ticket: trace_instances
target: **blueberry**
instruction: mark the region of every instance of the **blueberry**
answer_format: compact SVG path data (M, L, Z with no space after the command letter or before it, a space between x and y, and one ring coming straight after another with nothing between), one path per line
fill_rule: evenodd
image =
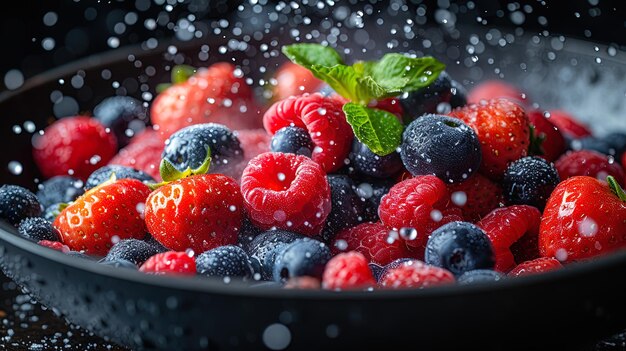
M449 113L452 109L466 104L466 90L459 82L452 80L448 73L444 71L440 73L437 79L429 85L416 91L407 94L399 99L405 114L405 122L409 123L423 114L432 113L444 114Z
M256 226L245 216L242 225L238 235L238 241L237 245L242 248L248 253L250 245L254 239L256 237L264 231Z
M57 230L52 226L51 222L43 218L39 217L31 217L23 220L19 225L18 230L19 234L25 237L35 241L45 240L52 241L59 241L59 234Z
M482 157L479 139L473 129L460 120L455 118L438 115L425 115L410 123L404 132L401 147L401 157L405 167L412 175L434 175L447 182L460 182L468 178L477 171L481 163Z
M67 205L66 203L55 203L45 208L44 212L43 213L43 218L49 221L50 222L54 222L57 217Z
M196 259L196 265L197 273L201 275L216 277L232 277L251 278L254 273L250 258L246 252L241 247L231 245L214 248L201 254Z
M528 205L543 209L548 199L555 187L559 184L560 180L558 172L552 163L549 163L542 158L534 156L529 156L520 159L510 164L505 173L502 183L504 196L507 203L512 205L517 204L521 204Z
M142 102L132 97L126 96L112 96L102 100L99 104L94 107L93 116L101 122L101 124L110 129L116 137L120 148L126 146L129 142L132 136L145 129L146 125L149 120L147 112L147 107L144 106Z
M121 260L119 259L127 260L139 266L152 256L159 253L165 252L168 250L161 245L156 243L152 243L136 239L124 239L113 245L107 254L103 259L102 262Z
M331 211L327 218L325 226L322 232L323 239L328 243L341 229L352 227L363 221L365 215L364 210L363 203L359 197L354 191L355 187L354 183L348 176L342 175L328 175L327 177L331 191Z
M186 127L176 132L166 141L166 145L162 156L170 161L178 170L183 171L188 168L195 169L199 168L205 160L207 152L208 147L211 153L211 160L210 173L219 173L233 163L238 163L243 157L243 151L239 141L232 131L223 125L214 123L207 123Z
M38 200L37 196L27 189L16 185L2 185L0 188L0 219L5 220L14 226L17 226L23 220L29 217L39 217L42 212L42 207Z
M352 149L349 155L350 164L354 167L354 169L364 175L379 178L387 178L396 175L403 167L402 161L399 153L395 151L385 156L380 156L372 152L367 145L363 144L356 137L353 142Z
M493 269L495 265L495 257L493 248L490 240L484 231L473 224L466 222L456 221L444 225L434 231L430 236L426 245L425 258L425 263L447 269L457 277L468 271L478 269Z
M296 240L285 246L277 253L273 271L273 277L274 281L284 282L294 277L308 276L321 279L325 265L331 258L331 251L327 245L317 240L309 238L304 238Z
M114 172L116 179L136 179L145 182L156 182L151 176L144 172L130 167L117 165L106 165L93 172L88 178L85 184L85 189L88 190L93 188L109 180Z
M604 139L611 147L613 151L612 155L616 156L616 159L619 159L622 154L626 152L626 133L614 132L605 136Z
M138 270L138 269L137 265L132 262L128 260L122 259L117 259L115 260L107 261L101 260L100 263L104 265L111 266L118 268L123 268L127 269Z
M387 194L395 183L393 179L368 181L357 184L355 191L364 204L364 212L365 216L364 221L370 221L375 222L379 220L378 214L378 210L382 197Z
M593 136L590 136L579 139L575 139L571 140L569 145L572 150L591 150L599 152L606 155L615 155L616 151L612 146L607 140L599 138Z
M41 205L45 208L56 203L70 203L84 193L83 185L84 185L83 181L73 177L67 176L55 176L39 184L37 193L36 194Z
M256 261L255 266L258 266L262 279L267 280L272 279L274 265L277 253L285 246L299 238L303 238L302 235L283 230L271 230L260 234L252 240L248 247L249 247L248 253L253 262Z
M459 284L469 284L487 282L493 282L498 281L505 278L503 274L493 270L485 269L479 269L475 270L468 271L462 274L456 279Z
M278 152L289 153L311 157L314 145L306 129L295 127L284 127L277 131L271 139L270 146L271 151Z

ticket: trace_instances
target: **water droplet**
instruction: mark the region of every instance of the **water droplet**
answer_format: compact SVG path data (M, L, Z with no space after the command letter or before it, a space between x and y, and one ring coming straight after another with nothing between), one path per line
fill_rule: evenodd
M404 227L399 230L399 235L405 240L414 240L417 238L418 234L417 230L415 228L409 227Z
M286 348L290 344L291 340L291 334L288 328L284 325L279 323L275 323L270 325L263 331L262 338L264 345L268 348L272 350L282 350Z
M430 214L430 216L433 221L438 222L442 220L443 219L443 215L442 212L436 209L433 209Z
M338 250L343 251L347 250L348 246L348 244L346 240L340 239L335 241L334 245Z
M17 161L10 161L8 165L8 168L11 173L15 175L20 175L23 171L23 167L21 163Z
M568 254L566 250L562 248L560 248L556 250L555 254L555 258L560 261L562 262L567 260Z
M586 216L583 220L579 221L578 226L578 230L581 236L586 237L591 237L595 236L598 230L598 226L596 222L592 219Z
M452 193L451 198L452 202L456 205L461 207L465 205L467 202L467 194L463 191L457 191Z
M286 177L286 175L284 173L280 172L278 174L277 172L277 177L280 182L285 181Z

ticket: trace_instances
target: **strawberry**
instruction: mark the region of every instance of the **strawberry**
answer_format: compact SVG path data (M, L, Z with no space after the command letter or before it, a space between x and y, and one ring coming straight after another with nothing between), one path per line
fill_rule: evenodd
M462 120L475 130L481 143L482 153L482 160L481 173L493 180L499 180L511 162L515 161L527 155L530 141L530 131L528 118L523 108L518 104L506 99L501 98L487 101L483 101L479 104L472 104L453 110L450 115Z
M109 162L110 165L118 165L130 167L147 173L157 181L161 179L159 168L161 157L165 144L160 138L158 132L148 129L133 138L129 144L118 152Z
M300 95L306 93L314 93L322 86L323 82L315 77L311 71L304 67L287 60L287 62L281 64L275 75L276 83L273 87L273 92L272 101L278 101L283 100L291 96Z
M509 272L507 276L511 277L515 277L535 274L555 270L563 267L559 260L549 257L536 258L536 259L523 262L518 265Z
M571 138L581 138L589 136L593 134L589 127L584 124L571 114L569 112L562 110L549 110L546 116L552 124L553 124L560 130L562 134Z
M486 215L499 206L502 200L502 190L498 184L479 174L476 174L462 182L456 183L446 184L452 200L452 205L461 209L464 219L468 221L475 222L479 220Z
M607 177L608 184L592 177L584 176L575 176L560 183L549 198L541 221L539 236L539 247L541 255L545 257L554 257L563 262L570 262L594 257L626 247L626 195L612 177Z
M105 165L115 154L117 150L117 141L113 133L109 132L97 119L86 116L77 116L73 117L66 117L55 122L46 128L43 134L36 134L33 140L33 157L36 164L45 178L62 175L72 175L84 181L95 170Z
M145 219L149 231L155 239L170 250L183 251L190 248L199 253L224 245L233 245L237 243L237 237L243 221L243 202L239 186L232 178L219 174L200 174L173 181L162 186L150 194L146 202Z
M83 251L88 254L104 256L112 246L114 239L140 239L146 236L146 227L143 217L143 210L146 199L150 193L149 187L137 179L121 179L119 180L106 182L82 195L62 211L56 219L53 224L60 234L63 243L74 251Z
M211 122L222 124L233 130L257 128L261 127L261 116L256 105L253 101L252 91L234 65L227 63L216 63L207 68L201 68L186 81L169 87L158 95L152 104L150 113L153 124L158 126L163 142L176 131L190 125Z
M604 181L608 175L615 177L618 183L623 186L625 177L623 169L608 156L592 150L582 150L578 151L570 151L563 155L554 163L561 180L576 176L591 176Z
M534 139L532 141L530 153L537 155L549 161L554 161L565 151L567 146L565 139L557 127L549 119L544 116L544 113L538 110L533 110L528 113L529 120L534 129Z
M506 98L518 103L525 104L529 103L526 94L510 83L500 80L488 80L473 87L469 92L467 99L468 104L479 103L483 100L488 100L500 98Z

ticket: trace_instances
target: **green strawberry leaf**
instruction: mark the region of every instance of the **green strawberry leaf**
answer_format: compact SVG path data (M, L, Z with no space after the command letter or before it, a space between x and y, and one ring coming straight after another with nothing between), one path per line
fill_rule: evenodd
M545 155L545 150L544 152L543 144L545 140L545 134L538 134L534 125L529 125L530 129L530 139L529 154L537 156Z
M282 48L282 52L293 62L309 69L313 66L318 66L331 67L337 65L343 65L344 63L341 57L333 48L311 43L303 43L299 44L295 44L284 46Z
M353 103L348 103L343 106L343 110L346 116L348 122L351 126L357 138L363 143L367 145L370 150L378 155L383 156L394 152L400 144L402 138L403 126L394 115L386 111L369 108L359 104Z
M626 192L621 187L613 176L608 176L607 179L607 184L608 182L610 188L615 195L621 200L626 202Z
M196 68L188 65L177 65L172 68L171 75L171 84L177 84L186 82L189 78L197 72Z
M210 148L207 147L207 154L202 164L198 168L192 169L189 167L183 171L181 171L174 166L167 158L162 158L159 169L161 177L164 181L161 183L155 184L155 186L160 186L170 182L185 178L190 176L204 174L208 172L210 166L211 158L211 153Z

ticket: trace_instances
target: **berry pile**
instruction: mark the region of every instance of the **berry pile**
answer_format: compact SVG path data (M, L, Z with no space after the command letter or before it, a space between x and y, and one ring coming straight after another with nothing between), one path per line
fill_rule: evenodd
M570 113L562 110L538 111L521 89L501 81L485 82L467 90L447 73L443 64L431 57L414 58L400 54L388 54L376 61L348 63L333 49L315 44L299 44L282 47L289 61L276 69L272 97L258 102L240 69L229 63L217 63L201 69L181 65L172 69L172 84L166 84L150 107L130 97L115 96L104 99L87 115L63 118L51 124L33 140L33 157L44 181L33 191L14 185L0 186L0 218L15 227L20 236L55 250L119 269L133 269L143 273L206 277L228 282L234 279L250 282L269 281L290 289L357 290L423 288L448 284L476 284L549 271L626 248L626 199L625 186L626 134L615 132L601 138Z

